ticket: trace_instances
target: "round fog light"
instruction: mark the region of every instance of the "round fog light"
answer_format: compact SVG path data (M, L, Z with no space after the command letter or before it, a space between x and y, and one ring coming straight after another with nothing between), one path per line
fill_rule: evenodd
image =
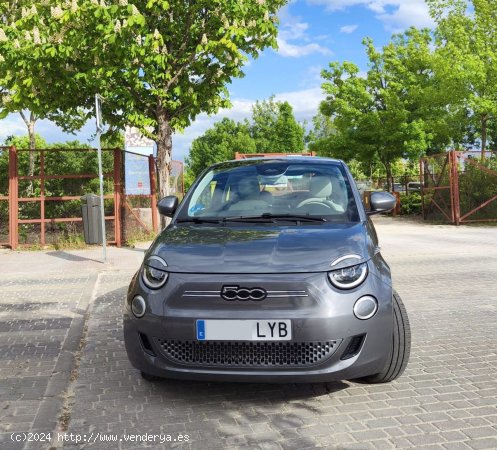
M146 309L146 303L142 296L135 296L132 301L131 304L131 308L132 312L135 317L140 318L144 316Z
M374 297L370 296L364 296L357 300L354 306L353 310L356 317L361 320L365 320L369 319L375 315L377 311L378 307L377 301Z

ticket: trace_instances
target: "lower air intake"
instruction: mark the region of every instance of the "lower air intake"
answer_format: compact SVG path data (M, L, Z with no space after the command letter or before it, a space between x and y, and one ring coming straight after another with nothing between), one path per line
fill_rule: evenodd
M192 341L166 340L156 339L165 357L176 363L193 366L262 368L263 367L308 367L321 363L330 357L338 347L339 341L307 342L256 342Z

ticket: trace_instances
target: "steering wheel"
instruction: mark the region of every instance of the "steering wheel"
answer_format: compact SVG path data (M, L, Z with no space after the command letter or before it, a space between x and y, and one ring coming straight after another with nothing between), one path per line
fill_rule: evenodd
M313 204L323 206L329 209L335 210L334 209L331 205L324 201L319 199L314 198L310 198L305 200L304 200L297 205L297 208L310 204Z

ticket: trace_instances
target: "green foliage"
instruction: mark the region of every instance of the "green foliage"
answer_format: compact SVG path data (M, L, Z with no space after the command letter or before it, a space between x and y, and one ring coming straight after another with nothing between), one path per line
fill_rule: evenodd
M252 121L250 129L250 134L256 143L257 153L269 153L274 146L273 135L278 118L279 107L273 96L268 99L270 100L258 101L252 106Z
M306 137L306 142L309 143L309 149L312 151L316 151L316 144L319 150L319 144L324 145L326 141L333 136L337 134L337 130L334 124L332 117L325 115L318 111L316 115L312 119L313 128L309 131Z
M497 36L496 6L495 0L473 0L469 3L465 0L427 0L431 13L438 25L436 32L437 54L437 69L438 77L444 80L445 90L451 94L451 103L467 116L468 128L474 128L481 143L482 155L486 148L489 130L495 134L495 127L489 129L489 124L495 120L497 113ZM497 136L493 135L489 138L495 141Z
M392 165L400 158L415 160L431 149L445 148L454 134L445 98L439 92L438 81L434 75L434 56L430 31L411 28L403 34L393 36L390 43L378 50L371 39L364 39L369 66L366 76L361 76L358 67L350 62L330 63L330 69L321 72L325 81L322 86L328 98L320 105L320 115L315 118L314 142L309 147L322 155L337 157L346 160L357 159L371 168L379 161L384 166L388 180L392 175Z
M207 130L204 134L193 141L189 155L186 161L187 167L187 179L190 183L206 168L213 163L233 159L236 152L245 153L256 153L256 145L254 140L250 135L248 123L237 123L225 117L222 121L215 123L213 128Z
M50 8L56 6L56 1L35 4L27 0L19 0L14 2L0 2L0 119L5 118L9 113L20 112L28 127L40 119L46 118L54 121L66 131L80 128L85 122L85 115L69 86L63 86L64 81L75 75L68 71L69 65L66 58L65 64L58 67L45 57L54 51L56 36L51 34L52 27L46 23L50 16ZM29 118L25 111L29 110Z
M278 117L273 132L269 135L274 137L274 144L269 152L270 153L296 153L303 152L304 148L304 127L298 123L294 117L292 108L288 102L284 102L279 105Z
M353 159L349 161L348 162L348 167L351 173L355 180L364 180L369 178L370 177L366 175L364 171L364 165L360 162L354 159Z
M494 156L483 161L477 161L473 160L476 164L465 162L464 171L460 173L459 177L460 203L461 214L463 215L471 211L490 199L497 195L497 157ZM474 219L497 218L497 200L494 201L467 219ZM488 168L491 172L483 171L480 166Z
M258 100L252 109L252 122L250 128L250 133L255 142L257 153L298 153L303 151L305 146L304 137L304 127L296 121L291 105L287 102L279 102L274 100L274 95L267 100L259 102Z
M80 149L90 149L90 145L76 141L61 143L48 144L41 136L36 135L37 149L65 149L65 151L44 151L45 160L44 165L46 175L97 174L98 168L96 151L76 151ZM81 196L87 193L99 193L99 182L97 177L90 179L49 179L45 181L45 195L57 197L64 196ZM47 218L54 217L81 217L81 204L79 200L71 200L69 201L50 201L45 203L45 214ZM16 136L7 139L6 144L15 146L19 149L18 154L18 172L20 176L28 174L29 168L29 151L24 151L29 148L29 136ZM6 195L8 190L8 151L2 151L0 155L0 195ZM40 218L40 207L38 202L21 202L19 206L19 218L24 219ZM38 197L41 193L41 188L39 180L31 182L19 180L19 195L30 197ZM105 174L113 171L113 151L103 151L103 168ZM73 239L67 231L69 224L52 224L48 226L49 230L53 228L65 233L67 240ZM113 193L112 178L104 178L104 185L105 193ZM34 160L35 175L39 175L40 159L40 152L36 151ZM113 200L106 200L106 208L109 215L113 215ZM6 216L7 202L0 202L0 217ZM28 239L28 227L20 227L22 237Z
M0 37L0 50L3 60L0 70L0 86L7 86L11 100L20 105L36 99L35 112L57 111L68 113L75 121L56 122L68 128L77 128L80 110L88 117L93 111L94 93L104 96L103 117L106 123L117 129L131 124L157 143L160 191L167 194L172 145L172 132L187 127L200 112L214 113L221 107L229 107L227 85L236 77L243 76L242 68L248 56L256 58L263 49L276 45L277 23L276 12L287 0L243 1L236 0L162 1L80 1L52 0L45 2L5 2L0 5L0 17L4 17Z
M19 149L30 149L30 143L29 136L25 135L26 136L11 136L6 139L4 144L7 146L14 146ZM35 138L36 148L42 149L47 147L47 143L45 139L36 133Z
M420 193L416 192L401 196L401 215L417 215L421 214L422 210L422 201Z
M293 114L292 108L288 102L276 102L272 96L268 101L258 102L253 107L251 124L247 121L237 123L227 118L223 119L193 141L188 158L186 160L187 170L185 180L185 184L188 189L195 179L205 168L214 163L234 159L236 153L287 153L302 152L304 148L304 127L297 122Z
M0 150L0 196L4 196L8 194L8 166L9 168L8 162L9 154L8 150ZM0 202L0 208L3 204L3 202Z

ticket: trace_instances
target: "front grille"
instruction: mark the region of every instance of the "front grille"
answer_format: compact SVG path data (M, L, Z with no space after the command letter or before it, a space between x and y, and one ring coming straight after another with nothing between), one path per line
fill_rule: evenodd
M332 355L338 346L339 341L307 342L257 342L197 341L164 340L157 338L157 342L164 356L172 362L191 366L259 368L266 367L309 367L323 362Z

